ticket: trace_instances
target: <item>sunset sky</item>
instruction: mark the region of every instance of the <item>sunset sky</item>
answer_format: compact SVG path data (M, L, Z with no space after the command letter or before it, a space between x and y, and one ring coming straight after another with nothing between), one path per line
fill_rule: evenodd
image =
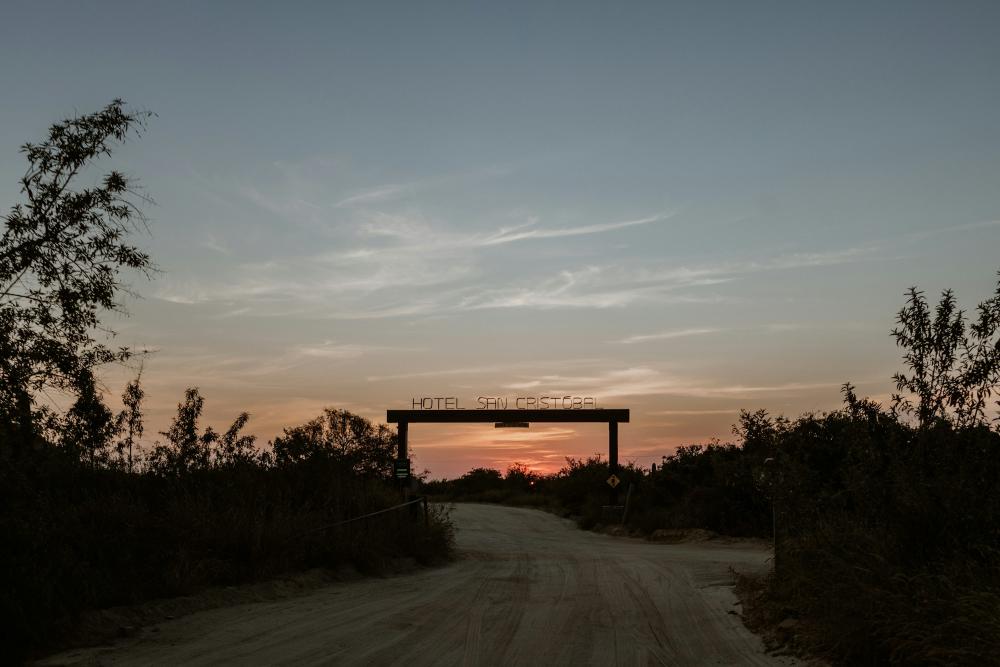
M139 239L162 271L150 281L134 278L129 318L111 318L120 343L157 350L145 363L149 443L165 428L186 387L198 386L206 399L206 424L224 428L242 409L252 413L251 430L265 440L334 406L384 422L386 408L409 408L412 396L456 396L471 408L477 396L595 395L601 407L631 407L632 423L621 427L621 459L647 465L681 444L728 438L740 407L790 415L836 408L845 380L875 398L885 399L900 358L889 333L906 287L954 288L967 308L992 292L1000 254L1000 2L669 3L665 2L48 3L4 1L0 37L0 211L15 204L25 163L17 148L66 115L95 111L117 96L156 113L145 134L104 163L135 175L154 199L149 235ZM606 452L606 425L536 425L528 430L416 425L409 432L416 469L452 477L478 464L502 468L516 461L554 471L566 457ZM109 369L106 385L117 394L124 374Z

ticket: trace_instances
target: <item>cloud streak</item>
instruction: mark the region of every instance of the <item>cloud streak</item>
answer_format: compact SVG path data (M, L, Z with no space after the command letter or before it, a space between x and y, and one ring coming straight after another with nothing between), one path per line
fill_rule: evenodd
M463 221L461 225L424 214L412 201L414 193L496 174L492 171L449 175L417 181L391 183L331 198L324 179L342 176L343 165L333 160L314 160L302 165L278 163L279 177L261 187L238 186L242 200L295 225L288 238L278 237L256 258L241 262L219 262L211 275L163 281L155 296L181 305L213 304L233 315L354 320L455 315L486 310L619 309L643 305L731 303L722 286L761 272L802 269L861 261L873 257L871 246L814 253L795 253L750 260L667 266L654 253L616 259L601 265L592 260L607 234L646 229L677 217L674 213L658 213L622 220L580 220L574 224L546 225L539 216L519 211L487 211L485 220ZM618 341L624 345L713 332L699 329L642 333ZM231 251L211 236L202 245L220 254ZM389 205L402 197L410 200L407 207Z
M684 267L585 266L496 288L473 254L456 251L459 245L447 243L396 247L381 250L362 249L336 254L325 253L281 262L246 264L240 275L213 285L198 281L164 283L155 296L181 305L226 301L231 307L253 305L256 315L316 314L322 308L324 317L339 319L363 319L455 313L488 309L603 309L624 307L639 303L723 303L728 297L705 289L721 285L761 272L783 271L864 261L874 258L873 248L851 248L823 253L798 253L759 260ZM388 236L417 239L423 235L419 226L408 228L400 222ZM654 338L631 337L630 344L675 336L671 331L640 335Z
M546 239L604 233L635 226L644 225L662 221L672 217L672 215L656 215L636 220L562 228L545 228L521 230L517 229L501 230L495 234L477 242L479 246L490 246L532 239Z
M690 329L671 330L648 334L634 335L614 342L627 345L658 340L666 340L686 337L704 335L716 333L723 330L716 328L688 328Z
M555 395L595 395L598 400L636 396L666 395L697 398L751 398L762 394L785 395L818 390L839 389L843 381L809 382L788 382L764 385L708 385L695 379L664 375L658 370L646 367L633 367L590 376L575 376L547 375L505 385L509 389L531 389L540 393Z
M391 184L369 190L360 192L342 199L334 205L338 208L346 208L354 206L371 204L393 199L413 189L413 184Z

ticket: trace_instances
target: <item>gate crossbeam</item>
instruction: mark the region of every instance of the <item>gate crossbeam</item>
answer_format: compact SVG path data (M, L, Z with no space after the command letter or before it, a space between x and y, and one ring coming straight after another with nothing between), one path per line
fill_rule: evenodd
M398 423L398 459L403 460L408 459L408 424L413 423L492 423L496 424L534 422L563 423L576 422L606 422L609 427L609 471L613 476L618 470L618 423L629 423L629 409L498 409L406 410L387 410L387 423ZM617 490L612 488L610 494L612 507L617 504Z
M479 409L457 410L401 410L387 410L387 423L467 423L496 422L625 422L629 422L629 409Z

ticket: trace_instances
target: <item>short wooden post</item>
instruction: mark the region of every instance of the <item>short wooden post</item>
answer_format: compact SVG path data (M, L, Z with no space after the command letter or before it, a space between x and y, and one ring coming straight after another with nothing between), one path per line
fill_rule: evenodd
M626 496L625 504L621 521L621 525L624 526L627 520L630 504L630 500L632 493L633 489L633 485L630 481L628 488Z

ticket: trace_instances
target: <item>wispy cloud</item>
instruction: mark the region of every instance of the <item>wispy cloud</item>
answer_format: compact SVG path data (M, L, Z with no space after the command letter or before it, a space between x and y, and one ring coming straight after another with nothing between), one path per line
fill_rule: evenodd
M871 247L856 247L820 253L795 253L757 260L663 269L652 267L590 266L575 270L565 270L545 280L535 280L530 285L483 289L464 298L457 308L471 310L493 308L606 308L626 306L637 302L676 303L721 303L726 298L718 294L691 291L692 289L721 285L758 272L788 270L845 264L873 258L875 249Z
M728 409L704 409L682 410L672 410L650 411L645 414L656 416L679 416L718 415L739 413L740 408L730 408Z
M211 276L169 277L159 283L157 297L179 304L213 304L233 315L252 313L257 317L304 316L351 320L452 315L491 309L609 309L651 305L732 302L721 286L760 272L798 269L862 261L875 255L869 246L814 253L794 253L754 259L667 265L653 253L624 258L605 252L606 263L595 264L596 244L616 233L646 229L675 218L675 213L658 213L626 219L587 219L551 222L531 211L486 211L481 220L446 220L422 212L414 195L429 188L451 186L466 179L493 178L500 172L485 170L391 183L330 195L329 178L343 179L345 165L335 160L312 160L299 164L276 163L277 176L271 182L237 186L242 199L293 225L287 234L269 238L263 226L259 234L271 244L243 262L220 262ZM620 342L626 344L710 332L641 332ZM229 250L213 236L202 245L224 254Z
M326 359L353 359L373 351L387 349L383 347L357 344L339 343L328 340L319 345L305 345L292 349L294 353L302 356Z
M377 203L392 199L412 190L415 184L390 184L387 185L359 192L338 201L334 206L341 208Z
M286 220L299 222L315 219L316 214L324 211L325 207L320 204L307 200L304 197L289 193L273 194L251 186L243 186L239 187L239 192L249 201L263 209Z
M431 244L439 246L441 241L449 242L449 237L436 230L432 224L421 216L413 214L406 214L390 213L382 211L372 211L364 214L364 219L358 229L360 236L383 237L396 240L400 243L420 243L421 246ZM388 248L360 248L349 251L349 256L367 256L372 253L384 252Z
M307 364L316 364L319 360L334 361L354 359L370 354L397 351L414 351L418 348L340 342L328 340L318 344L300 344L271 350L265 359L256 354L242 353L223 354L196 347L175 347L163 352L157 351L150 356L150 363L171 368L183 367L186 373L221 380L239 381L248 377L277 376L293 368Z
M872 248L860 247L821 253L797 253L758 260L683 267L608 265L565 269L547 277L528 276L512 284L497 287L466 244L445 235L438 243L420 241L379 249L368 248L296 258L235 266L236 275L223 282L163 281L156 296L175 303L192 304L222 301L241 308L253 303L255 314L263 316L322 312L322 317L358 319L429 315L489 309L619 308L639 303L723 303L727 298L718 292L705 290L760 272L838 265L875 258ZM380 228L382 234L395 239L436 238L411 220Z
M504 366L495 365L493 366L476 366L435 370L376 376L368 376L367 381L372 382L446 376L478 374L486 374L500 371Z
M575 429L562 426L550 426L534 424L528 429L520 429L490 430L477 429L461 432L461 440L454 439L449 442L422 445L421 450L430 450L467 449L471 447L499 447L507 445L522 445L526 448L535 449L535 445L541 445L545 443L565 441L573 438L578 433ZM552 450L543 450L538 453L547 453Z
M392 183L364 188L338 200L333 206L341 208L365 207L374 204L379 204L411 196L427 190L505 176L511 172L511 168L499 166L469 168L456 172L403 183Z
M216 317L218 319L225 319L237 317L251 313L253 310L249 307L242 307L228 310L219 313Z
M389 375L371 376L367 378L370 382L446 376L475 375L487 375L493 373L509 373L518 369L536 369L540 367L564 368L571 367L583 367L606 363L606 360L591 358L579 358L542 361L530 361L488 365L480 365L461 367L456 367Z
M658 281L646 279L638 279L617 267L590 266L577 270L567 270L547 279L534 281L530 285L482 289L465 296L457 306L459 310L522 308L548 309L559 308L592 308L601 309L627 306L640 301L655 301L659 303L716 303L722 300L720 296L677 291L683 288L703 287L728 282L728 278L668 278Z
M646 225L665 220L673 216L671 215L656 215L635 220L561 228L549 228L525 229L521 228L509 229L503 229L492 235L478 241L478 245L487 246L496 245L531 239L545 239L605 233L611 231L641 225Z
M527 307L606 307L628 304L640 296L644 288L625 285L596 292L587 288L601 268L589 267L574 271L566 270L531 287L511 286L495 290L486 276L479 276L482 259L476 254L517 241L599 233L625 225L648 224L661 216L634 221L552 229L532 228L538 221L534 220L486 234L462 234L446 231L419 216L368 212L357 229L360 235L385 241L380 247L359 247L298 257L234 265L231 277L223 282L168 280L161 284L157 297L181 304L252 301L258 305L255 314L288 313L290 305L301 308L323 304L338 317L349 319L404 316L492 308ZM431 286L438 289L413 296L414 289ZM447 284L455 289L441 290ZM386 293L374 299L375 292Z
M467 234L445 231L417 216L374 211L366 213L366 219L359 229L364 235L393 238L401 243L398 247L358 248L334 256L351 258L380 256L385 257L401 252L434 252L465 250L503 245L520 241L600 234L624 228L664 221L671 218L673 214L656 215L630 221L590 224L557 228L536 227L540 219L532 216L525 222L512 226L506 226L492 232Z
M908 239L912 241L920 241L937 236L959 232L977 231L977 230L1000 227L1000 220L989 220L948 226L927 230L914 232L907 235Z
M670 330L649 334L633 335L617 341L615 341L621 344L632 344L657 340L664 340L716 333L723 330L716 328L690 328L688 329Z
M232 250L228 247L222 244L213 234L209 233L199 243L200 246L220 254L228 256L232 254Z
M537 392L555 395L595 395L600 400L636 396L668 395L701 398L750 398L763 394L784 395L826 389L838 390L843 381L803 382L788 382L763 385L720 384L711 385L695 379L668 375L649 367L634 367L625 369L608 371L599 375L581 376L546 375L504 385L511 389L531 389Z
M646 334L637 334L613 341L611 343L628 345L647 342L713 334L727 332L765 331L774 333L800 330L811 326L804 323L777 322L757 325L732 327L726 329L714 327L675 329ZM853 324L842 322L824 326L827 328L833 327L848 328Z

